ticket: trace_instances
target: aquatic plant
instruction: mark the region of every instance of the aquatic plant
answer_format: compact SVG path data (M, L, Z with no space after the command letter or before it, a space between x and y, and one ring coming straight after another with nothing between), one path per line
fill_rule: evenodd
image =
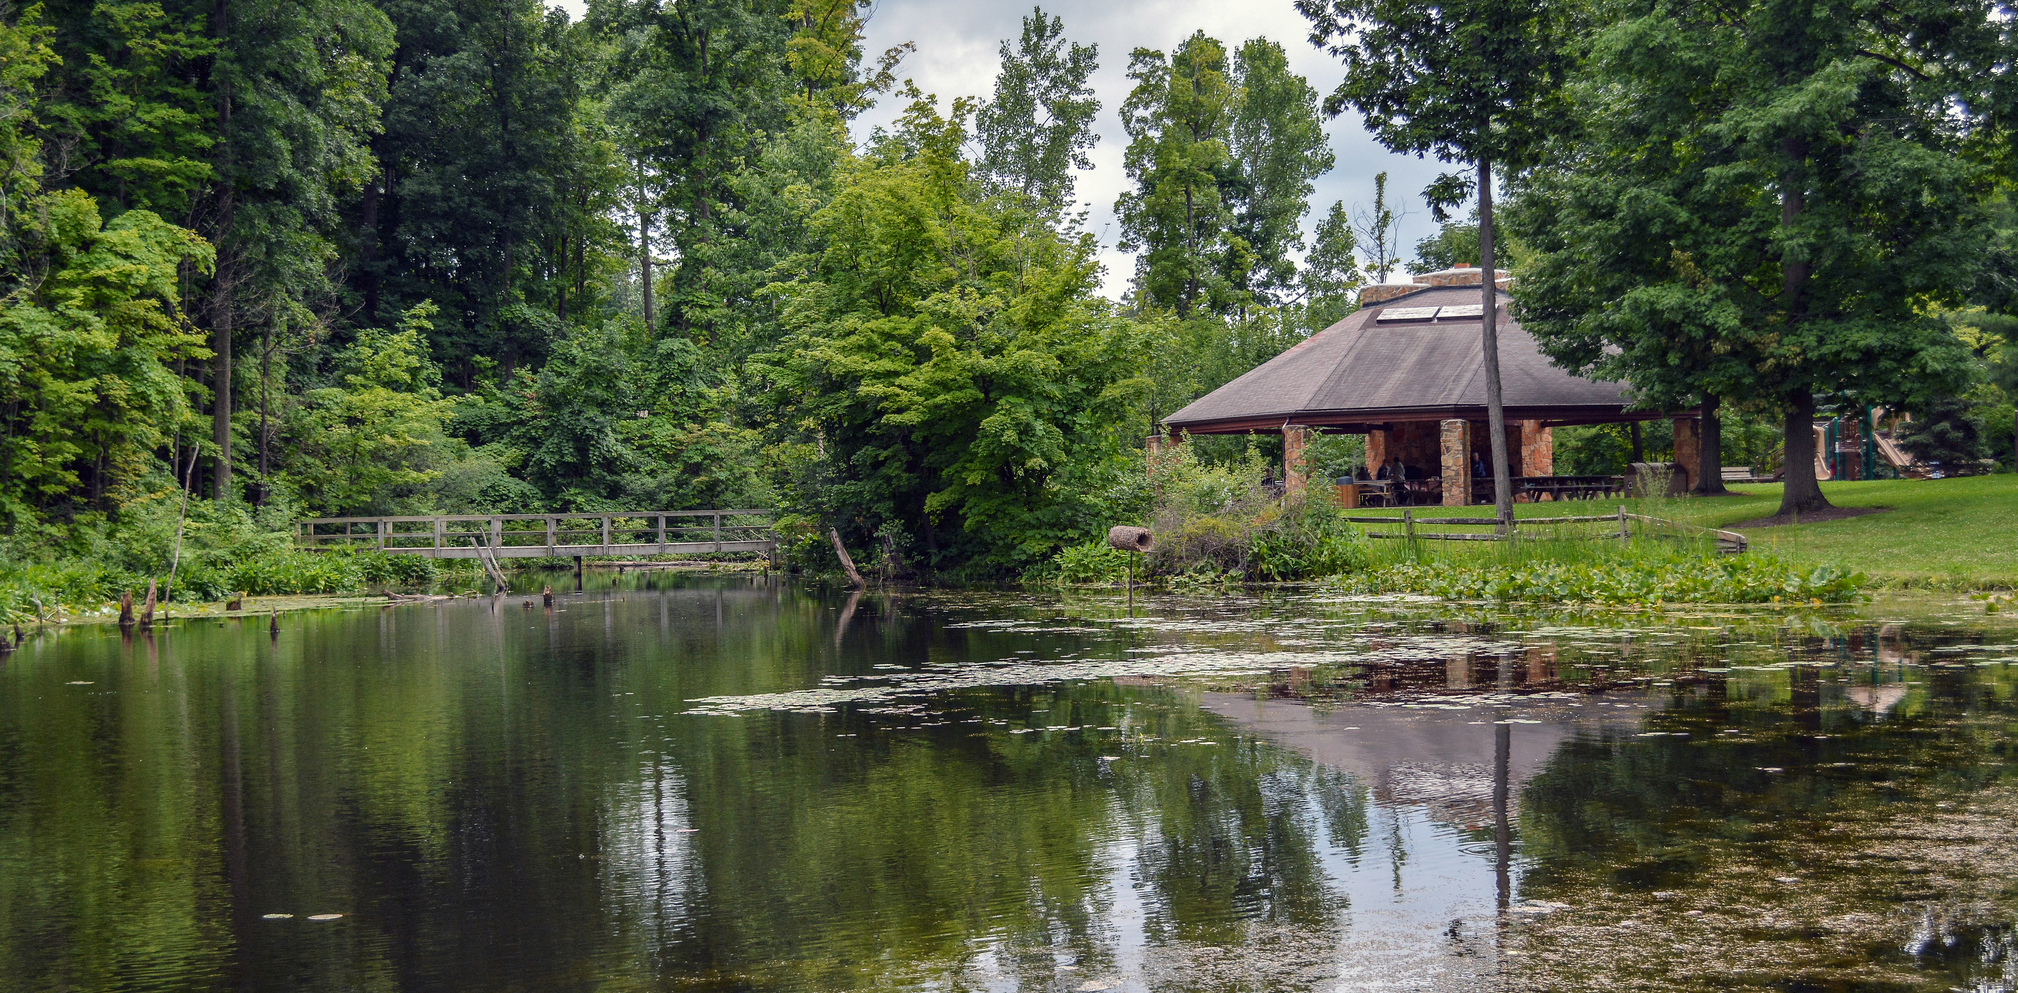
M1857 599L1866 578L1860 573L1845 573L1827 566L1802 569L1765 554L1721 556L1688 550L1668 550L1651 553L1622 552L1611 558L1593 556L1587 546L1577 558L1553 559L1538 555L1524 562L1456 562L1447 557L1402 561L1333 578L1330 585L1354 593L1406 593L1436 596L1447 599L1641 605L1676 603L1840 603Z

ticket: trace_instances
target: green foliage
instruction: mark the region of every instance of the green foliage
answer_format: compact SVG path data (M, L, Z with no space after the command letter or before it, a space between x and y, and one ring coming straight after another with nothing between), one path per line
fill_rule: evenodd
M1357 309L1357 290L1363 281L1356 254L1358 247L1353 226L1342 202L1335 202L1316 226L1314 242L1299 277L1305 314L1304 324L1314 332L1328 328Z
M80 190L67 190L36 196L17 217L18 259L33 276L0 306L0 441L0 517L17 526L31 519L35 507L71 502L99 508L150 469L154 449L169 442L192 418L191 383L177 372L182 363L208 354L180 316L178 278L184 266L199 269L210 262L211 249L190 231L167 223L149 210L131 210L103 224L96 201Z
M1260 452L1251 448L1237 461L1220 464L1202 462L1190 443L1155 458L1150 480L1154 502L1152 529L1158 541L1148 560L1150 574L1194 585L1205 577L1214 583L1231 580L1280 581L1320 576L1365 566L1364 540L1343 519L1343 514L1321 491L1285 500L1274 495L1264 481L1271 468Z
M1416 258L1405 266L1411 273L1426 273L1449 269L1461 265L1478 266L1480 258L1480 236L1477 214L1474 210L1468 222L1450 221L1441 225L1437 233L1418 241L1415 248ZM1511 268L1506 262L1495 262L1499 268Z
M472 441L499 452L524 480L524 488L513 495L531 509L540 505L584 511L606 509L677 509L769 505L773 500L762 478L759 435L722 418L731 387L703 350L681 336L652 339L632 322L614 321L580 328L554 343L550 359L537 373L523 369L504 384L487 383L457 407L454 425Z
M1252 573L1262 579L1279 581L1336 575L1364 570L1370 561L1366 540L1358 529L1347 523L1335 503L1318 493L1308 498L1287 503L1282 514L1250 535L1250 560Z
M1967 398L1943 396L1924 403L1916 409L1913 419L1899 428L1897 441L1902 448L1920 460L1943 468L1951 473L1958 469L1974 468L1974 464L1986 455L1985 433L1976 408Z
M1809 469L1809 420L1819 399L1850 405L1911 405L1959 386L1967 360L1937 309L1972 290L1987 258L1985 197L1995 165L1979 154L2005 111L1986 74L2008 57L2000 29L1982 4L1930 0L1897 8L1836 7L1824 18L1805 8L1758 2L1716 12L1651 3L1623 5L1615 22L1592 35L1584 67L1567 91L1575 127L1523 183L1514 222L1534 251L1520 290L1523 319L1552 358L1567 366L1629 381L1646 405L1692 404L1705 393L1768 404L1786 414L1787 511L1825 506Z
M398 331L364 330L336 359L338 383L307 392L291 438L300 448L300 459L283 480L296 486L304 498L337 514L386 513L442 474L435 464L454 457L442 430L456 403L440 396L438 371L428 357L426 337L434 307L426 303L407 313Z
M1285 301L1298 283L1291 253L1304 247L1300 226L1315 179L1334 165L1317 115L1317 96L1306 80L1290 71L1281 45L1259 38L1248 41L1229 59L1221 43L1200 31L1185 40L1170 56L1151 49L1135 49L1128 74L1137 83L1122 108L1123 126L1131 140L1124 163L1136 189L1124 193L1115 208L1123 227L1122 250L1139 250L1136 283L1142 301L1189 316L1198 311L1226 314ZM1335 284L1346 275L1335 228L1325 249L1326 278Z
M1380 142L1395 152L1434 155L1444 161L1518 168L1533 160L1541 138L1553 132L1559 115L1561 81L1569 61L1566 46L1573 27L1568 15L1579 9L1568 4L1510 4L1487 0L1430 3L1423 0L1297 0L1297 10L1313 23L1312 41L1343 61L1347 77L1325 101L1324 110L1333 116L1355 107ZM1440 207L1461 203L1465 179L1446 176L1431 189L1431 204Z
M1865 578L1862 574L1846 574L1823 565L1803 570L1761 553L1722 557L1694 550L1664 551L1642 554L1626 553L1610 560L1551 561L1547 552L1529 555L1526 562L1476 566L1454 561L1404 561L1376 569L1347 574L1333 581L1339 588L1356 593L1429 595L1452 600L1518 601L1627 606L1654 606L1684 603L1840 603L1857 599Z
M1090 236L1068 237L1029 215L982 196L960 154L968 105L958 101L950 118L916 95L900 127L873 155L853 165L834 199L812 221L823 250L794 262L796 279L779 285L788 335L778 351L761 357L774 408L791 411L793 440L817 454L794 464L793 488L805 507L838 524L851 540L879 534L901 555L919 555L930 568L964 560L978 571L1020 571L1098 530L1130 500L1130 476L1140 472L1121 444L1147 427L1130 415L1144 385L1133 363L1144 342L1142 327L1090 295L1097 270Z
M993 100L977 108L975 130L981 149L975 164L977 173L993 192L1015 192L1040 209L1058 215L1073 205L1074 184L1071 169L1092 169L1088 153L1099 139L1092 126L1100 105L1087 81L1097 67L1098 45L1067 44L1059 17L1046 18L1040 7L1023 18L1021 38L1014 49L1006 39L1001 46L1001 66L996 79Z
M1112 547L1103 539L1090 540L1066 547L1058 553L1054 562L1057 582L1064 585L1112 585L1126 582L1132 567L1139 567L1139 563L1133 562L1140 555Z

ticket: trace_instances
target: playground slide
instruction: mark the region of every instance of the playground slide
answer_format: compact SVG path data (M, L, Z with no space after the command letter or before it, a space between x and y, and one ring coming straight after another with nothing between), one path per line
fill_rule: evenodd
M1892 440L1882 435L1875 435L1875 442L1882 457L1896 469L1904 469L1916 464L1916 460L1902 452Z
M1815 438L1815 476L1817 480L1831 480L1833 476L1827 449L1827 429L1826 424L1818 424L1814 426Z

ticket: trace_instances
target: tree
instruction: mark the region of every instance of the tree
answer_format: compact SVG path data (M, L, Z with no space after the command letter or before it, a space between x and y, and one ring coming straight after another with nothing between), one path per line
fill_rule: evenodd
M1143 382L1136 368L1142 339L1137 326L1095 295L1099 268L1091 235L1063 235L1042 216L982 195L961 155L969 104L958 100L947 117L912 90L914 101L899 125L862 160L849 165L834 199L813 218L816 249L790 264L790 279L779 284L787 338L754 362L773 389L767 403L783 415L779 430L802 510L856 541L880 540L887 556L917 554L932 569L960 565L982 574L1014 573L1047 559L1065 544L1084 540L1112 516L1107 502L1139 455L1129 454Z
M1136 189L1123 193L1115 208L1124 232L1119 246L1122 251L1139 251L1136 280L1144 300L1187 316L1201 306L1222 310L1233 305L1234 287L1224 277L1228 255L1236 258L1232 265L1245 268L1246 242L1227 238L1231 216L1221 190L1221 179L1230 164L1229 140L1237 96L1222 45L1199 31L1183 42L1168 59L1161 51L1139 48L1132 53L1129 76L1136 84L1121 109L1123 128L1131 140L1123 161Z
M1445 221L1436 234L1418 241L1415 247L1416 259L1405 266L1413 273L1428 273L1471 264L1481 257L1477 213L1474 211L1468 222Z
M1363 282L1356 256L1356 243L1353 227L1342 202L1335 202L1316 228L1314 243L1299 277L1306 314L1306 325L1313 331L1323 330L1352 312L1357 306L1352 292Z
M786 57L790 71L797 81L797 95L807 107L819 107L847 121L872 105L875 95L888 90L895 82L894 68L916 47L911 41L889 48L878 58L876 70L864 73L862 42L874 4L871 0L793 0L785 16L794 31L787 42Z
M665 323L683 333L714 337L724 301L709 260L725 236L719 216L734 205L734 175L774 135L789 125L788 97L796 91L789 54L795 32L787 0L712 0L666 5L649 0L598 0L589 9L589 24L617 39L605 68L607 110L625 148L641 168L639 212L646 232L659 223L668 229L671 261L663 307L653 324ZM649 266L651 257L641 244L641 255Z
M1462 0L1434 3L1423 0L1297 0L1298 10L1314 24L1310 40L1345 62L1346 78L1324 104L1333 116L1355 106L1381 142L1394 151L1435 155L1443 161L1469 164L1475 169L1480 227L1483 314L1482 339L1498 518L1507 522L1512 514L1496 330L1497 302L1494 249L1492 179L1494 167L1513 172L1527 165L1555 118L1560 82L1568 62L1564 46L1567 30L1561 6L1544 0ZM1447 173L1425 193L1440 221L1446 209L1466 199L1464 178Z
M577 239L613 237L607 225L581 216L609 210L619 176L594 122L582 120L590 63L563 15L534 0L465 5L446 0L384 2L397 34L381 136L372 145L382 172L358 199L351 279L368 325L388 325L425 300L440 307L430 322L430 351L451 383L472 384L480 355L500 362L506 370L540 360L557 326L557 294L581 279L569 271L596 262L605 243Z
M1060 17L1047 18L1040 7L1022 19L1022 34L1014 50L1006 39L999 50L1002 63L995 82L993 99L977 108L975 130L981 148L974 171L991 190L1014 193L1052 213L1062 214L1074 201L1073 169L1092 169L1088 153L1099 140L1092 124L1101 106L1087 80L1097 68L1098 46L1066 42Z
M1136 188L1124 194L1116 207L1124 228L1123 250L1140 250L1137 278L1146 301L1189 315L1199 309L1223 315L1284 302L1295 294L1297 266L1293 254L1304 247L1300 224L1315 180L1335 162L1321 128L1315 90L1290 70L1282 47L1261 37L1244 43L1229 62L1221 43L1198 31L1167 59L1159 52L1137 49L1130 70L1137 84L1123 107L1124 128L1132 138L1125 163Z
M1377 282L1386 282L1399 260L1399 225L1402 215L1397 215L1387 202L1386 193L1388 173L1384 171L1375 175L1375 197L1371 209L1356 210L1352 224L1368 256L1368 270Z
M427 326L435 308L425 302L404 315L399 331L364 329L336 358L339 382L306 392L301 418L293 440L302 453L287 478L312 505L332 514L387 512L396 510L392 500L425 485L441 475L437 462L447 440L443 428L456 403L441 396L439 370L428 356Z
M213 179L196 213L218 252L206 312L212 335L213 440L217 447L212 496L222 501L238 497L232 482L236 372L234 339L246 323L262 328L270 354L275 327L304 319L331 293L342 202L378 172L367 142L378 132L393 39L389 20L362 0L242 0L213 4L210 27L217 46L209 80L218 140L210 149ZM268 467L268 435L263 417L257 455L262 494Z
M194 427L193 383L174 370L186 361L206 357L202 336L193 332L180 310L180 280L185 268L200 273L208 268L213 253L200 238L146 210L129 210L104 223L95 199L77 189L36 196L16 217L17 273L25 275L0 311L0 423L0 514L17 523L39 508L76 501L89 509L116 509L115 490L146 475L155 449L175 441Z
M1233 84L1238 95L1228 144L1233 172L1226 182L1226 199L1233 209L1232 233L1246 244L1252 261L1244 271L1229 272L1226 277L1253 302L1266 306L1282 302L1294 291L1297 267L1293 253L1304 248L1301 225L1317 177L1330 170L1336 161L1323 132L1315 89L1303 78L1290 71L1283 47L1262 37L1244 42L1233 59Z
M1814 476L1813 416L1819 399L1842 406L1913 406L1959 383L1969 358L1937 312L1974 286L1985 250L1982 201L2005 104L1993 68L2008 52L1987 4L1935 0L1868 9L1774 0L1714 11L1645 1L1623 8L1618 23L1597 34L1573 92L1579 133L1561 142L1521 194L1519 229L1531 235L1535 255L1522 278L1524 320L1557 362L1630 380L1644 405L1744 397L1776 404L1784 413L1786 487L1779 512L1792 515L1828 507Z

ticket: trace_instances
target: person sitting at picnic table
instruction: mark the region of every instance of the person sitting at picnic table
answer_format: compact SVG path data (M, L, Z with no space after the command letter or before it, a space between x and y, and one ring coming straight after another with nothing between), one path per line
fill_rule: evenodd
M1472 452L1472 475L1476 478L1482 478L1488 475L1486 465L1481 454L1477 452Z

